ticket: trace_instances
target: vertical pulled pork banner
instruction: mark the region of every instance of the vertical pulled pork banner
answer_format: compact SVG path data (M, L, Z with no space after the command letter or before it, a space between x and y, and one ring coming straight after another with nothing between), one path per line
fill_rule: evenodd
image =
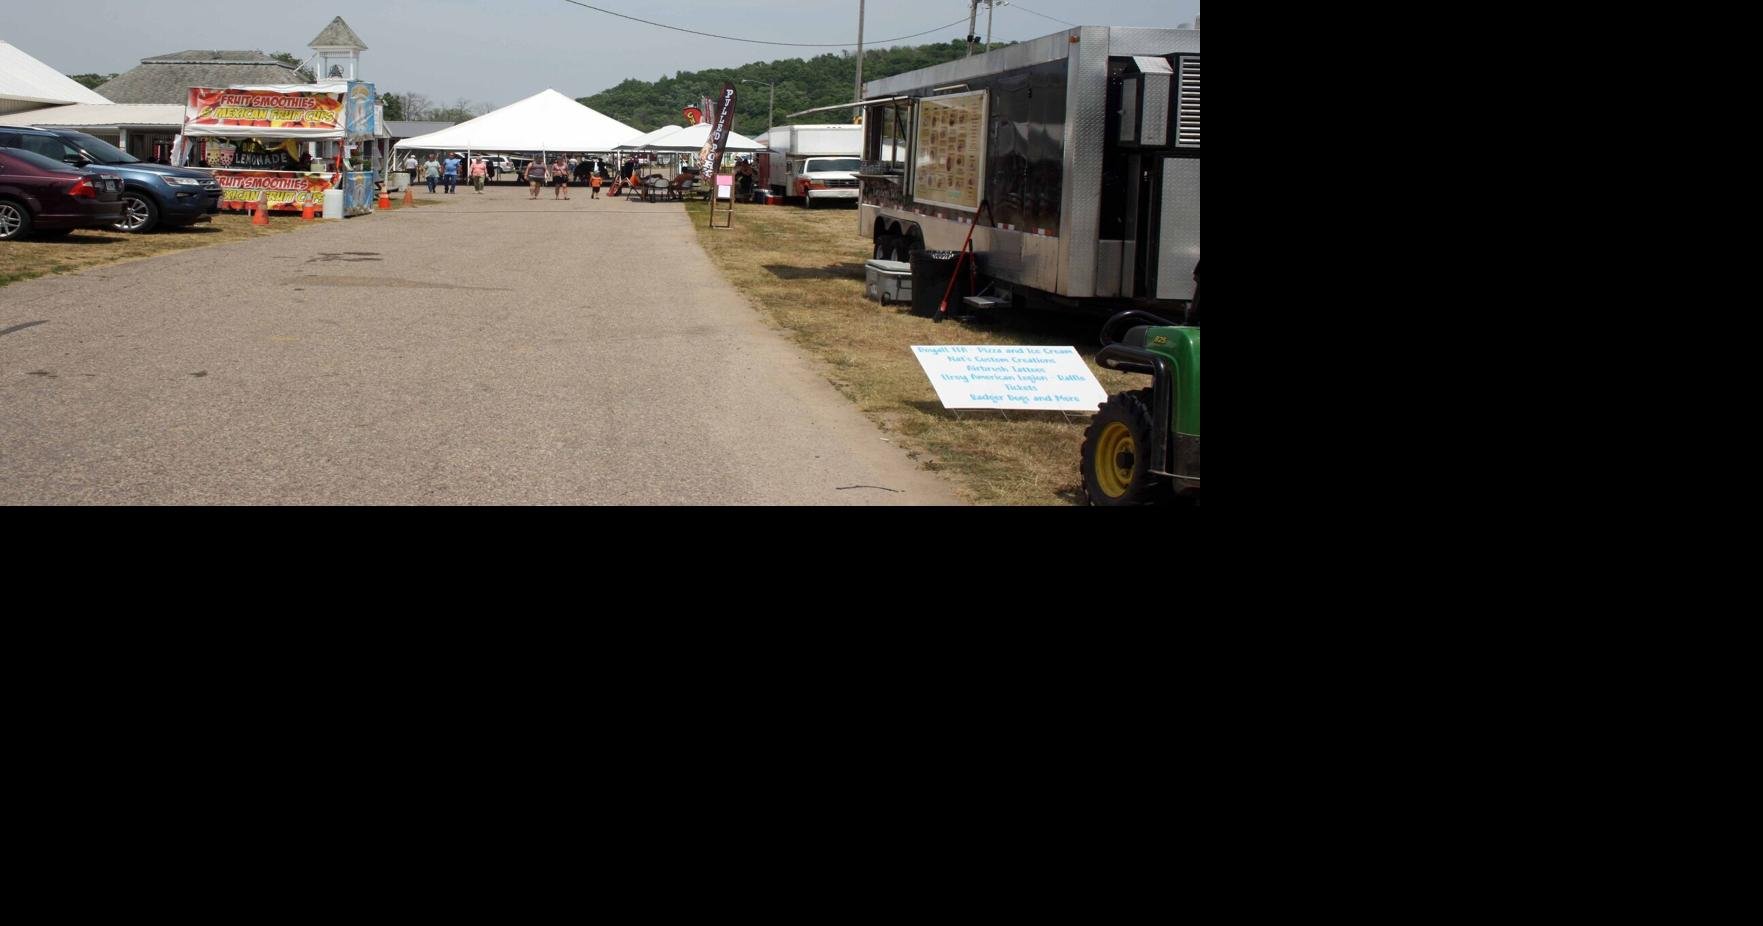
M717 101L715 123L700 151L700 157L705 174L713 174L719 165L732 123L736 91L733 83L726 82Z

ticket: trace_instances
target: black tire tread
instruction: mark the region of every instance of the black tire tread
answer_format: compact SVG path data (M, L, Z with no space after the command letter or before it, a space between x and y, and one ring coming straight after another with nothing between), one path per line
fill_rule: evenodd
M1085 434L1080 457L1080 478L1085 503L1094 506L1117 507L1163 503L1169 500L1172 494L1167 479L1149 474L1150 461L1145 451L1149 448L1152 426L1153 388L1116 393L1098 410ZM1126 424L1139 451L1135 465L1136 477L1120 499L1111 499L1095 488L1095 477L1092 467L1095 444L1106 425L1113 421L1120 421Z

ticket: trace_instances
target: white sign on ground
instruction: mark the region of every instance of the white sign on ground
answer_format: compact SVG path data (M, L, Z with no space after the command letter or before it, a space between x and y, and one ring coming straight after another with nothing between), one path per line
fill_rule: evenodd
M1071 346L1050 347L974 345L956 346L915 346L911 347L945 408L987 408L1095 412L1108 396L1078 352Z

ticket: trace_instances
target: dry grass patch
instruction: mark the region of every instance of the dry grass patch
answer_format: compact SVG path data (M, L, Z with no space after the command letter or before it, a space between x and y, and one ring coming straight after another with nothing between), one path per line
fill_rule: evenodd
M252 226L249 214L224 213L213 216L213 222L177 228L162 228L140 235L98 230L80 230L58 239L25 238L17 241L0 242L0 285L52 274L72 272L108 264L150 257L173 252L290 232L306 225L298 217L271 216L269 226Z
M250 213L226 212L214 215L211 222L176 228L163 227L143 235L97 230L79 230L57 240L28 237L18 241L0 242L0 286L41 276L78 271L94 267L191 249L286 233L320 224L320 220L306 222L297 215L271 214L268 226L252 226ZM444 205L447 200L416 197L415 206ZM393 198L393 210L401 207L401 198ZM361 216L343 221L359 221L373 216Z
M1048 412L951 411L944 409L910 349L913 344L1073 345L1086 357L1104 387L1111 392L1148 386L1147 378L1099 369L1093 361L1101 319L1037 314L1005 317L983 327L911 316L905 307L885 306L864 299L864 264L871 252L871 242L857 232L857 210L737 205L732 229L708 229L705 205L691 202L686 207L707 253L734 286L802 345L824 360L827 378L927 468L944 473L974 501L986 504L1062 504L1079 500L1079 451L1089 415Z

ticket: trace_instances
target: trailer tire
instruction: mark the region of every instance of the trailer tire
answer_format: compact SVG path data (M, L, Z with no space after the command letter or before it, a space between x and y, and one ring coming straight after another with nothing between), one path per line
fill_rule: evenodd
M1092 506L1118 507L1162 503L1170 500L1172 493L1167 480L1151 473L1152 458L1151 437L1153 432L1151 416L1152 388L1114 394L1100 408L1093 418L1082 445L1080 469L1085 500Z
M878 234L875 239L873 258L877 260L897 260L897 252L899 245L899 236L888 234Z
M910 256L913 251L925 249L924 241L918 228L914 227L901 238L899 261L910 261Z

